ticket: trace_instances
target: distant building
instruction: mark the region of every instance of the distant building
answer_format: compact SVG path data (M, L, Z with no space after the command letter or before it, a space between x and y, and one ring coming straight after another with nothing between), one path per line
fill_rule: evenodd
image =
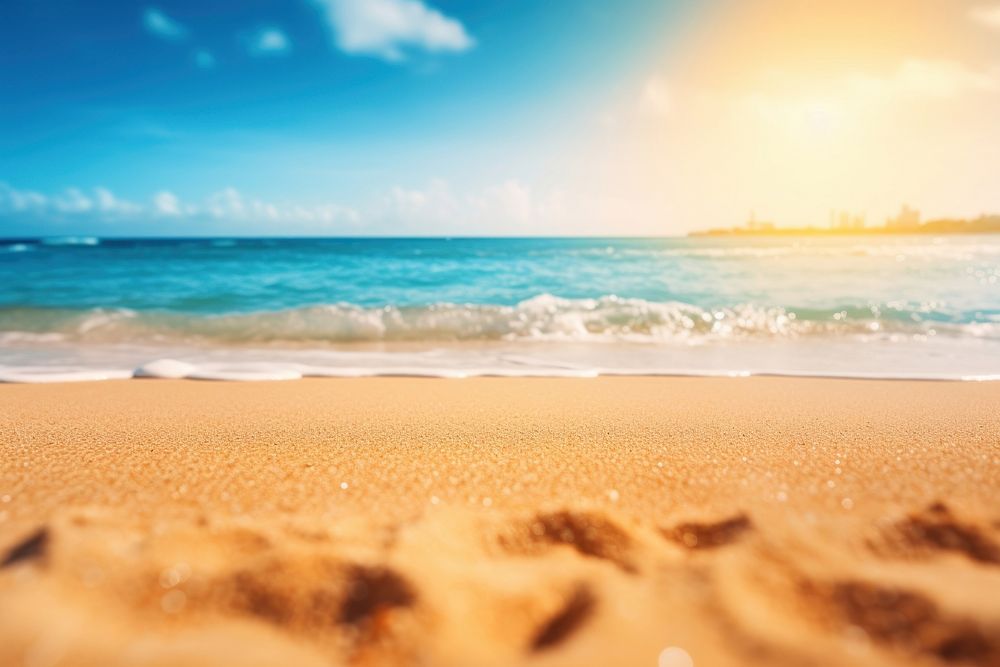
M744 226L696 231L688 234L693 237L706 236L775 235L788 236L817 234L824 235L853 234L1000 234L1000 214L983 214L974 219L948 218L932 219L922 223L920 213L904 205L897 217L888 219L885 226L869 227L865 225L865 217L831 209L829 227L776 227L773 223L757 220L753 212Z
M830 230L845 231L851 232L865 229L865 216L861 214L852 214L847 211L841 211L831 210L830 217Z
M920 228L920 214L918 210L910 208L909 206L904 204L901 209L900 213L894 218L889 218L886 223L886 228L892 230L900 231L901 230L914 230Z
M774 223L770 222L757 220L753 211L751 211L750 216L746 224L746 230L754 232L762 232L773 231L775 227Z

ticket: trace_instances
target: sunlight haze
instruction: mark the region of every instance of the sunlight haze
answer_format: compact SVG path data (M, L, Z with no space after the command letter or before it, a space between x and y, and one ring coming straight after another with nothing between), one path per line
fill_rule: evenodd
M0 133L0 234L203 235L675 235L702 228L741 225L751 213L784 226L825 225L832 210L847 210L879 225L905 202L932 216L973 216L1000 210L1000 190L993 166L1000 157L1000 4L937 0L817 3L798 0L717 1L708 3L511 1L502 3L302 0L237 8L181 2L84 10L67 3L10 5L0 33L6 44L38 46L4 51L0 71L6 90Z

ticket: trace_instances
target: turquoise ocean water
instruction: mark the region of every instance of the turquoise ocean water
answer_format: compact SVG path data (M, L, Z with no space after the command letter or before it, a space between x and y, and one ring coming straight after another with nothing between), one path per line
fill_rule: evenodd
M0 379L36 381L124 376L145 365L146 374L247 379L309 375L421 374L432 375L589 375L613 373L790 374L986 379L1000 374L1000 236L911 236L673 239L201 239L135 240L84 238L0 240Z

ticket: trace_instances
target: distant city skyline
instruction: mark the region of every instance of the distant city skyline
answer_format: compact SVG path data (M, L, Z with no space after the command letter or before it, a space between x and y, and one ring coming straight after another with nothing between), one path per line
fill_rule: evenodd
M1000 2L900 0L806 3L795 0L717 0L710 3L499 0L264 0L254 3L181 0L93 5L56 0L49 3L8 3L1 12L0 86L0 236L509 235L676 235L703 228L739 225L749 211L796 226L824 225L832 209L883 221L905 200L929 217L971 217L1000 208L995 166L1000 159Z
M981 214L972 218L944 217L923 221L919 210L903 204L897 214L886 219L883 224L868 225L864 214L854 214L845 210L831 210L828 225L793 225L759 220L753 211L746 223L741 226L729 226L695 230L688 234L692 236L771 235L818 234L893 233L903 234L920 233L952 234L957 233L1000 233L1000 214Z

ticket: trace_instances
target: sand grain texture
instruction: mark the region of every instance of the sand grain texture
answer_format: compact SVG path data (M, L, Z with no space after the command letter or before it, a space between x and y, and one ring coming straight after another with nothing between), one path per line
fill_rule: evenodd
M629 665L656 667L661 650L679 646L697 665L1000 665L1000 384L813 380L660 378L423 380L382 378L245 384L180 381L123 381L74 385L0 387L0 665L64 665Z

